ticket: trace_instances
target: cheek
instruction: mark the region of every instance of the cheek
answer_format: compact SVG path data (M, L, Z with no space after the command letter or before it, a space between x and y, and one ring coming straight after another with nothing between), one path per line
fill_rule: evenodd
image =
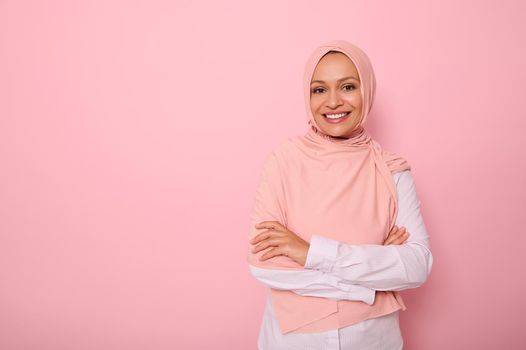
M362 101L361 96L357 95L352 95L354 96L350 96L346 99L348 104L352 105L353 107L357 109L361 108Z
M310 103L311 110L314 116L314 114L316 114L318 109L320 105L319 100L315 98L311 98Z

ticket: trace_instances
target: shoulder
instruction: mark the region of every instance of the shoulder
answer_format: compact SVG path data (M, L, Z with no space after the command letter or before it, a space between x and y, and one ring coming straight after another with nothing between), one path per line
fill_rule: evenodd
M289 138L283 139L276 144L267 155L266 160L271 161L282 163L287 163L294 155L298 153L297 151L297 147L294 142L295 137L287 137Z
M382 150L382 156L389 169L393 174L407 170L411 170L411 166L407 159L401 155L397 153L385 150Z
M279 172L290 160L296 150L293 141L293 136L285 139L280 140L266 155L263 162L263 167L265 171L275 172Z
M372 143L374 148L378 151L384 161L392 174L402 171L409 170L411 169L411 165L405 157L398 153L383 148L379 142L373 139Z

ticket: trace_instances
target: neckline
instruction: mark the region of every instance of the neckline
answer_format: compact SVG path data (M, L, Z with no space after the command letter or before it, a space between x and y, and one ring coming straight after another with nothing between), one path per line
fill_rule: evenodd
M352 136L348 138L343 139L334 137L326 134L317 129L314 125L310 124L309 123L309 127L304 137L311 142L312 142L321 146L325 146L329 148L353 148L358 149L370 147L372 138L365 128L361 126L356 130L354 131Z

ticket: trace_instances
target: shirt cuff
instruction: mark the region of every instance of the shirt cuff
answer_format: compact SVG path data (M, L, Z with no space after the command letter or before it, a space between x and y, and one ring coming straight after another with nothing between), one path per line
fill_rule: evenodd
M363 291L362 300L364 302L369 305L373 305L375 300L376 292L376 290L375 290L367 288Z
M319 270L325 272L332 272L333 264L337 257L338 247L340 242L336 240L322 236L318 235L312 235L310 242L310 246L308 251L306 260L304 268L311 269Z

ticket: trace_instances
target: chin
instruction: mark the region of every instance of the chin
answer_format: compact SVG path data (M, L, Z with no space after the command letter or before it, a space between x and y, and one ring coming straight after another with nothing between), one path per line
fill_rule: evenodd
M333 137L343 138L347 138L354 132L357 127L357 125L344 126L345 125L327 125L327 123L323 123L323 127L322 131L326 134ZM320 124L322 123L317 123Z

